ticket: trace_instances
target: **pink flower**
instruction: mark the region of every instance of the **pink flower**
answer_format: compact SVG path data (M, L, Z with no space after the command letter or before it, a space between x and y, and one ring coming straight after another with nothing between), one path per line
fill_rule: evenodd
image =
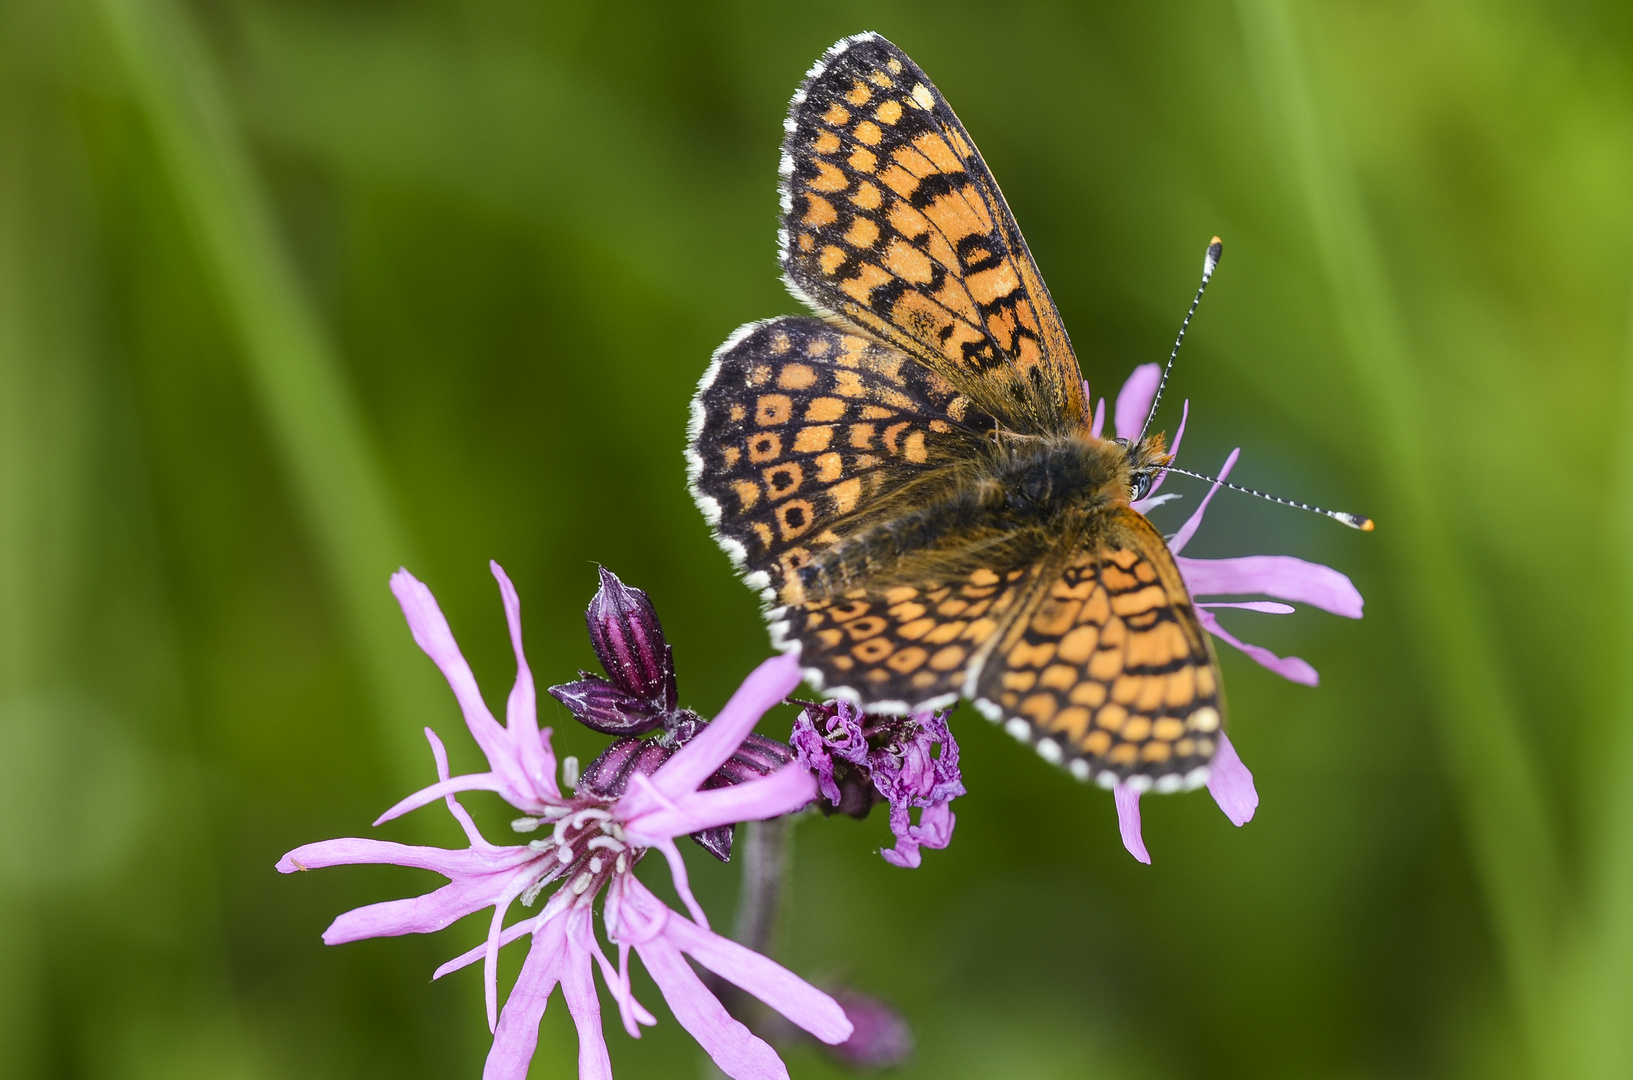
M490 714L431 592L403 570L391 582L416 640L446 676L489 766L488 772L450 777L442 742L428 729L439 781L395 805L381 823L442 797L471 842L462 851L352 838L309 844L290 852L276 866L283 873L346 863L387 863L435 870L449 883L420 897L373 904L339 916L323 936L326 943L438 930L474 912L492 908L487 942L439 967L435 978L482 959L490 1028L495 1036L483 1075L490 1080L524 1080L536 1044L539 1021L557 984L579 1032L581 1078L611 1077L592 971L599 968L631 1036L656 1020L631 994L627 958L633 946L677 1017L729 1077L787 1078L787 1071L773 1050L725 1011L683 958L683 954L761 999L819 1040L833 1045L848 1039L853 1027L835 1000L764 957L713 933L691 890L675 838L716 826L777 816L805 806L815 796L815 780L804 769L792 765L729 787L701 790L770 706L782 700L800 682L797 662L784 656L768 661L752 672L716 719L649 775L637 774L615 800L588 791L562 795L547 731L536 726L534 685L522 649L518 598L499 565L491 564L503 597L518 669L503 727ZM525 845L493 845L484 839L454 794L475 789L495 791L525 814L512 827L545 835ZM661 852L689 915L673 912L634 876L634 867L650 849ZM497 1007L496 960L500 947L531 934L529 954L502 1011ZM610 963L593 931L592 904L604 892L607 938L619 948L619 964ZM558 886L538 914L503 926L512 901L529 906L551 885Z
M1347 577L1332 568L1289 556L1260 555L1221 559L1192 559L1180 554L1200 527L1207 508L1220 486L1215 482L1191 516L1168 543L1194 601L1200 622L1209 632L1288 680L1315 687L1319 680L1315 669L1299 657L1280 658L1265 648L1240 641L1221 626L1213 610L1235 608L1288 615L1297 609L1284 601L1301 602L1344 617L1361 618L1364 600ZM1210 770L1208 788L1223 811L1239 827L1252 818L1258 802L1251 775L1223 732ZM1162 374L1158 364L1138 366L1118 394L1114 417L1116 436L1131 441L1138 440ZM1121 783L1114 788L1124 846L1141 862L1150 863L1140 832L1139 799L1143 788ZM1156 495L1167 474L1159 472L1145 498L1133 504L1142 514L1173 497ZM1171 451L1178 454L1188 418L1187 400ZM1238 447L1230 453L1217 476L1225 480L1241 453ZM1269 596L1275 600L1209 601L1203 597L1240 596ZM1103 398L1095 411L1094 434L1099 435L1106 408Z

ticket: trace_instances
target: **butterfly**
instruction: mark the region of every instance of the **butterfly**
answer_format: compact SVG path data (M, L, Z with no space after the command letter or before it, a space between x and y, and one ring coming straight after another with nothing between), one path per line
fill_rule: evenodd
M787 286L815 315L774 318L740 327L716 352L693 398L688 457L692 493L720 543L764 605L774 645L799 656L808 682L870 711L901 713L944 707L963 697L1079 779L1168 791L1203 784L1224 723L1217 659L1162 535L1133 507L1169 459L1162 433L1131 443L1094 434L1082 378L1064 326L996 183L964 128L932 82L899 48L875 33L842 39L815 64L791 100L780 167L780 258Z

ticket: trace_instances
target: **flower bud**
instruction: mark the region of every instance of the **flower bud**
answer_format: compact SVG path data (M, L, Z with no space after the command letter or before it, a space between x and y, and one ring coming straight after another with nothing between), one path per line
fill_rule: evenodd
M651 701L662 711L674 709L678 701L670 646L666 643L655 608L643 591L625 585L610 571L603 567L600 571L601 585L586 611L586 620L593 647L611 683L628 694Z
M837 990L832 995L853 1025L853 1032L845 1042L824 1048L830 1055L852 1068L868 1070L894 1067L904 1063L914 1048L912 1031L904 1018L893 1008L880 1000L848 990Z
M665 714L652 702L632 695L598 676L581 672L583 677L580 681L548 687L548 692L568 708L582 724L600 733L614 735L635 735L654 730L663 724Z

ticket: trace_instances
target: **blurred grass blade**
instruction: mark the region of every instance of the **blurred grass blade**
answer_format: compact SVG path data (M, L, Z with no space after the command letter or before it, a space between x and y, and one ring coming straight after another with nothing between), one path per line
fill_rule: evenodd
M1358 386L1370 414L1385 506L1376 515L1401 587L1398 601L1414 609L1405 621L1417 631L1416 646L1455 786L1526 1042L1538 1067L1545 1058L1554 919L1559 905L1559 863L1536 769L1489 636L1475 585L1431 487L1434 425L1426 415L1414 362L1339 134L1338 120L1310 80L1318 61L1301 56L1298 32L1285 0L1238 0L1250 61L1271 123L1289 153L1294 191L1305 201Z
M187 219L237 335L251 385L347 629L355 642L381 720L381 734L399 779L426 779L425 749L418 732L443 698L428 664L415 652L386 587L392 569L414 560L405 529L391 501L333 349L296 276L204 48L185 11L170 0L98 0L100 8Z
M1618 1077L1633 1075L1633 782L1633 700L1623 672L1629 650L1633 648L1633 418L1633 306L1630 302L1626 343L1622 366L1624 416L1616 495L1610 514L1610 550L1621 558L1612 571L1618 575L1620 626L1606 655L1606 670L1613 684L1609 705L1617 721L1605 757L1594 778L1598 799L1587 809L1590 815L1603 814L1591 871L1595 888L1585 934L1574 956L1576 978L1563 1007L1579 1007L1586 1022L1582 1055L1583 1075Z

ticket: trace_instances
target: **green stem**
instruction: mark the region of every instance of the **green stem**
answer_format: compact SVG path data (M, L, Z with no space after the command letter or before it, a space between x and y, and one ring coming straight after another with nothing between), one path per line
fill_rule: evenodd
M343 621L362 662L379 715L381 736L399 780L426 779L426 753L417 733L443 700L429 665L414 650L385 584L393 568L413 560L412 547L365 436L359 410L344 380L338 359L280 241L267 199L240 139L211 61L184 9L168 0L100 0L98 4L141 111L150 126L177 199L241 346L239 355Z
M1304 202L1332 291L1355 381L1368 411L1387 512L1379 513L1379 539L1386 543L1404 623L1415 640L1448 768L1453 781L1524 1041L1537 1071L1547 1058L1554 922L1559 906L1560 868L1539 778L1490 635L1482 599L1434 492L1435 428L1425 413L1417 371L1344 147L1336 115L1310 81L1316 65L1305 57L1287 0L1238 0L1252 67L1268 114L1289 152L1293 186Z

